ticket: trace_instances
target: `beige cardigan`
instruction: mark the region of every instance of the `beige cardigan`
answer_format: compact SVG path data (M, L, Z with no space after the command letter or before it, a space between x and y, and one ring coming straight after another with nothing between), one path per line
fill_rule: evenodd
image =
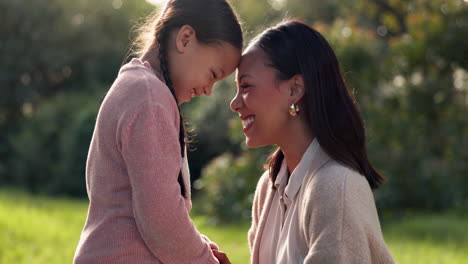
M286 258L296 260L286 264L305 263L309 264L344 263L355 264L378 263L395 263L383 239L373 196L371 189L365 177L333 160L320 147L311 162L298 193L297 225L299 225L300 234L294 234L302 238L288 240L288 245L291 249L286 254L295 254ZM248 236L252 264L259 264L259 254L260 244L272 198L275 193L267 170L260 179L256 189L252 213L252 224ZM296 241L304 241L304 245L295 245ZM305 248L305 252L300 251Z

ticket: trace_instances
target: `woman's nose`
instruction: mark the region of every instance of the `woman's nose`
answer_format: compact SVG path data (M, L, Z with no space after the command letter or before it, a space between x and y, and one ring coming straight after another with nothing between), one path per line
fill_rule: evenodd
M239 110L242 104L242 97L238 95L240 94L238 93L236 93L235 97L231 100L230 107L233 112L239 112Z

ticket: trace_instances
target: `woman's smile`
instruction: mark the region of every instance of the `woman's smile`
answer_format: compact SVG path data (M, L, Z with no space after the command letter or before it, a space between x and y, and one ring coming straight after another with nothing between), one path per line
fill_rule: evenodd
M250 115L243 118L244 117L241 117L242 121L243 131L245 133L252 127L255 121L255 115Z

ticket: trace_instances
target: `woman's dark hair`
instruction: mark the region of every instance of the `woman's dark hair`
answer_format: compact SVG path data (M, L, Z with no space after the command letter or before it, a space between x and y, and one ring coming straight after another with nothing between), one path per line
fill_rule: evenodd
M298 74L304 78L305 94L299 103L309 125L320 145L331 158L349 167L365 176L371 187L375 189L385 181L384 177L377 172L368 159L365 147L365 133L364 126L353 95L346 86L341 74L339 64L334 52L323 36L318 32L309 26L297 21L287 21L265 31L253 40L252 44L261 48L266 54L269 60L269 65L277 70L277 80L288 80ZM285 154L278 148L269 159L270 176L274 182L279 171Z
M153 15L148 24L141 29L142 33L136 38L136 46L140 48L136 53L141 54L153 48L159 48L159 59L162 72L165 81L178 104L170 75L167 58L167 48L169 35L172 31L185 25L189 25L195 30L197 41L203 44L218 44L225 41L241 51L243 46L243 36L241 27L235 12L226 0L169 0L162 11L157 18ZM182 156L184 156L185 144L185 130L181 114L180 116L180 131L179 138ZM181 174L179 172L179 180L182 190L182 194L184 197L186 191L182 182Z

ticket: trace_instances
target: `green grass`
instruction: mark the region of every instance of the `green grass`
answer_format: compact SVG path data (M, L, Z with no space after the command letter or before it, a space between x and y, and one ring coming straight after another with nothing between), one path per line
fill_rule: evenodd
M384 226L384 237L393 255L398 263L445 264L468 264L468 218L467 214L462 215L453 213L446 213L444 214L410 214L403 219L396 222L389 223Z
M56 199L39 196L31 196L23 192L0 189L0 263L29 264L36 264L71 263L72 259L86 215L87 202L67 199ZM387 243L397 263L410 264L468 264L468 214L463 215L454 213L434 214L417 214L413 213L400 220L393 220L384 224L384 235ZM246 234L249 224L245 223L216 226L210 225L206 218L201 216L194 216L194 220L200 231L208 236L220 246L222 250L226 251L233 263L249 263L249 253L246 240Z
M0 190L0 263L13 263L17 264L26 263L70 263L84 222L86 217L87 207L87 203L82 201L76 201L64 199L53 199L42 197L33 197L21 192Z

